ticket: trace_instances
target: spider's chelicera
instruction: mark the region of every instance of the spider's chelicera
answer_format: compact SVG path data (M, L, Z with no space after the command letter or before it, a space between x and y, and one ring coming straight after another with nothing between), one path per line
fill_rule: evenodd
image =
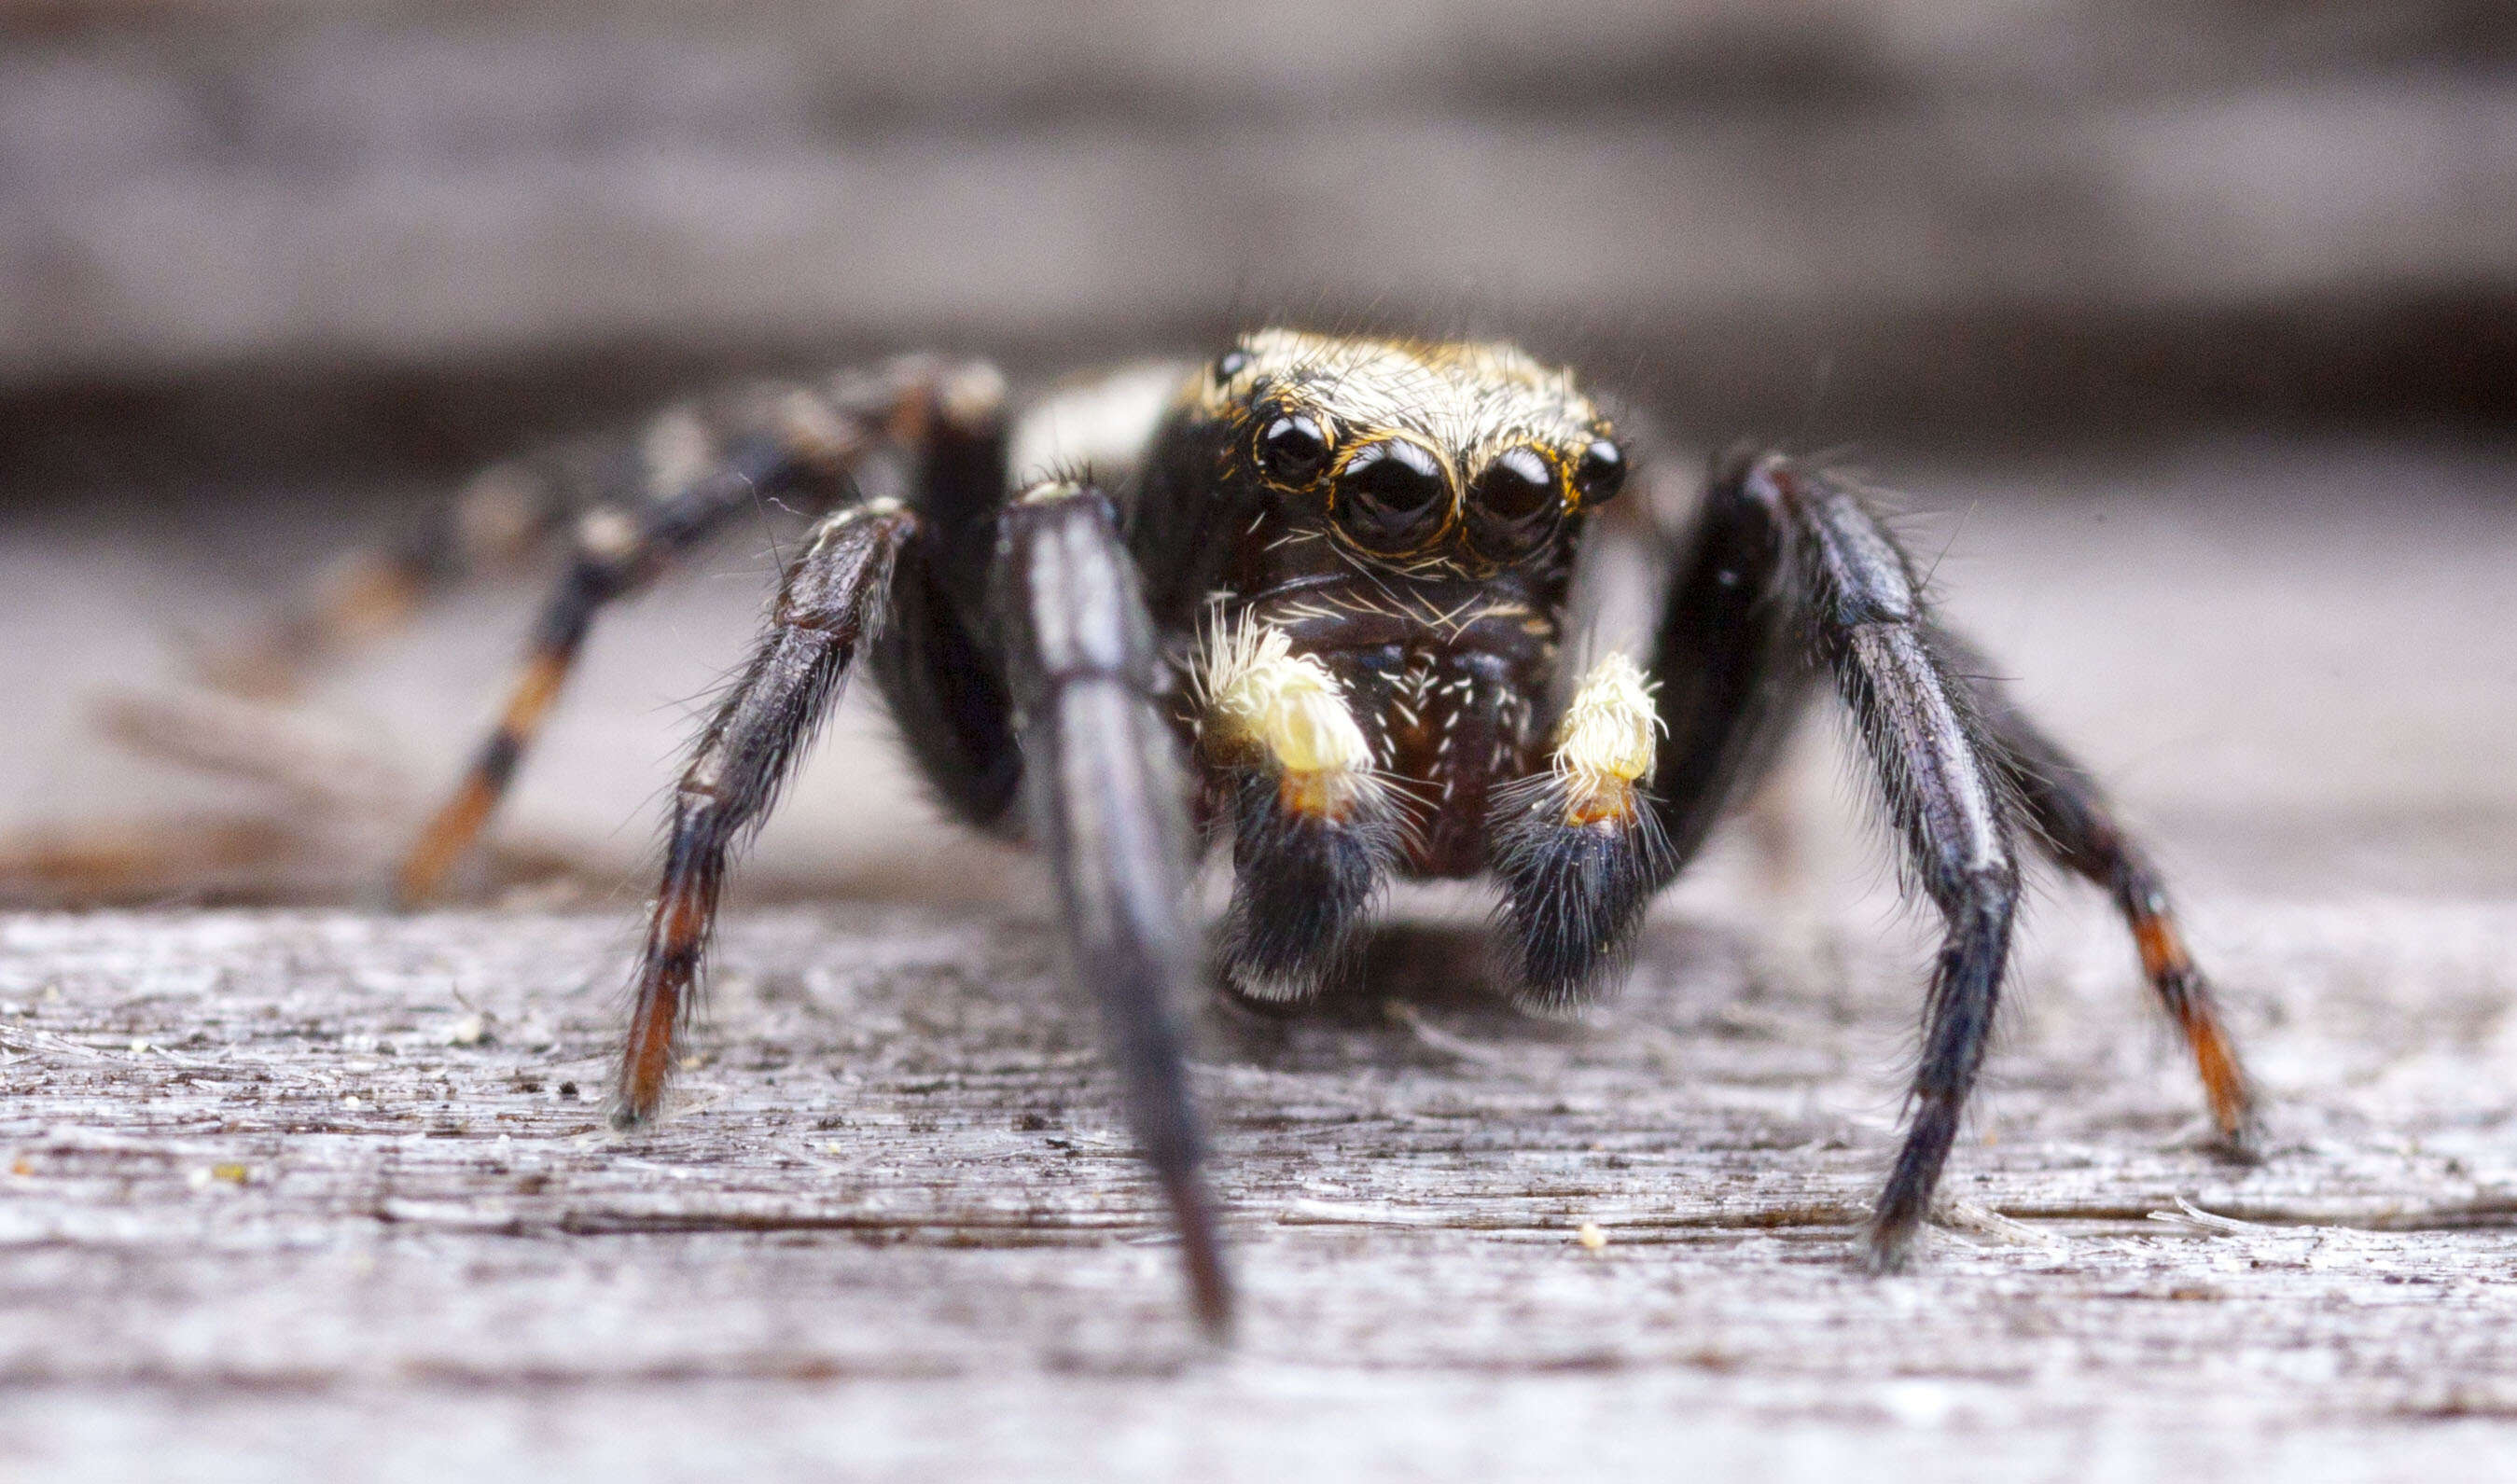
M917 358L820 386L772 388L660 422L624 477L485 477L433 540L348 572L279 637L298 652L541 528L572 531L576 550L496 731L405 866L405 897L425 897L479 831L545 713L597 611L773 491L820 511L750 660L714 711L679 783L619 1076L615 1117L634 1124L657 1114L695 995L730 853L758 820L862 656L934 791L969 825L1021 835L1047 855L1062 908L1068 974L1101 1007L1134 1134L1173 1211L1195 1312L1219 1331L1231 1304L1183 1062L1177 1016L1204 961L1185 888L1201 827L1229 831L1235 877L1216 955L1236 992L1270 1001L1307 997L1351 968L1377 893L1390 877L1492 877L1502 959L1523 997L1574 1002L1612 983L1645 910L1770 759L1795 706L1829 682L1855 721L1908 870L1942 919L1905 1136L1859 1249L1874 1269L1899 1265L1927 1209L1983 1056L2007 964L2024 840L2112 893L2154 990L2189 1040L2219 1130L2237 1148L2251 1127L2249 1087L2146 858L2116 825L2088 774L2027 719L1927 604L1911 561L1854 487L1779 455L1732 455L1715 468L1690 533L1677 548L1648 655L1607 654L1560 688L1573 568L1586 527L1626 482L1633 449L1570 377L1503 345L1390 342L1266 330L1204 366L1135 373L1014 415L992 368Z

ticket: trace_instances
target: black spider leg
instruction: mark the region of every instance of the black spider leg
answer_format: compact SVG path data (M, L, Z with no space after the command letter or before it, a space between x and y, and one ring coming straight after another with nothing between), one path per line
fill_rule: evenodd
M1978 712L1999 746L1998 761L2024 806L2037 846L2055 862L2108 891L2133 936L2146 977L2180 1031L2197 1065L2216 1128L2229 1153L2244 1156L2258 1133L2253 1085L2222 1022L2211 986L2188 953L2159 871L2114 817L2101 788L2088 771L2037 726L1995 678L1988 661L1961 637L1942 631L1938 641L1948 661L1969 678Z
M662 872L639 966L614 1110L615 1126L631 1126L655 1115L675 1064L676 1040L692 1010L731 852L764 818L799 756L838 698L857 653L881 625L897 559L917 529L917 518L894 501L878 500L837 512L822 521L786 573L769 624L742 674L719 702L677 784Z
M1875 1271L1901 1266L1936 1187L1986 1046L2006 964L2020 883L2011 846L2013 801L1996 764L2001 749L1974 708L1974 696L1942 651L1909 562L1881 523L1853 492L1776 457L1733 455L1715 471L1685 570L1666 603L1654 658L1663 682L1658 707L1665 731L1654 768L1672 870L1699 848L1713 823L1766 760L1805 687L1811 654L1832 673L1874 769L1901 844L1908 879L1938 906L1946 926L1927 1002L1911 1122L1868 1231L1864 1257Z
M915 442L933 419L938 368L916 360L826 394L799 387L762 388L718 415L717 456L703 453L704 467L642 498L614 495L587 508L575 522L574 556L539 616L500 715L457 784L405 857L397 881L397 898L407 905L429 898L485 827L547 718L598 615L613 602L643 589L679 558L741 515L783 493L795 493L824 506L848 487L848 473L871 447L884 440Z
M1715 825L1749 792L1768 766L1813 688L1808 619L1788 564L1790 545L1772 507L1750 489L1751 452L1735 449L1715 466L1657 631L1651 669L1660 686L1656 700L1662 727L1652 785L1674 874L1698 854Z
M1863 1259L1876 1272L1901 1267L1937 1186L1987 1045L2006 966L2020 889L2012 843L2014 802L1995 764L2001 749L1975 709L1973 694L1941 649L1910 563L1885 527L1852 490L1770 454L1737 473L1739 495L1787 533L1790 573L1785 590L1805 615L1814 651L1831 671L1875 771L1884 801L1901 842L1907 879L1934 903L1944 919L1944 935L1926 1003L1920 1060L1912 1080L1910 1124L1868 1227Z
M1524 995L1543 1003L1578 1002L1613 979L1625 960L1648 904L1698 853L1713 826L1754 782L1811 688L1806 620L1790 590L1785 534L1772 514L1746 490L1747 456L1736 452L1715 469L1696 521L1677 555L1675 579L1664 601L1650 659L1659 730L1648 789L1634 816L1569 823L1561 779L1546 774L1515 784L1499 801L1488 829L1495 869L1505 893L1500 915L1504 944Z
M454 789L430 820L403 860L396 883L396 898L406 906L428 900L488 822L543 725L600 610L616 599L646 584L676 555L715 531L731 517L792 483L792 469L779 450L764 446L750 450L693 488L660 505L633 515L609 507L588 515L569 569L547 601L528 641L526 657L490 736L483 742Z
M999 514L1006 495L1007 430L999 382L942 399L925 433L914 479L921 532L902 556L887 621L869 658L888 713L929 791L960 820L975 828L1002 829L1014 823L1013 804L1022 774L1010 707L996 657L980 637L988 631L988 594Z
M1031 838L1047 856L1064 920L1065 964L1073 989L1097 1000L1133 1132L1173 1214L1194 1311L1207 1332L1219 1337L1230 1326L1231 1296L1214 1210L1200 1174L1201 1133L1186 1081L1179 1009L1197 977L1198 954L1186 897L1189 822L1176 739L1164 714L1157 655L1137 574L1102 495L1086 486L1049 482L1025 491L1001 516L995 594L1005 671L1015 703Z

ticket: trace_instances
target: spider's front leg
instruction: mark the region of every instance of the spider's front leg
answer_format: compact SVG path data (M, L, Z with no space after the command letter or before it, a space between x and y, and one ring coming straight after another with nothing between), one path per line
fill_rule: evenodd
M815 730L835 703L857 655L881 626L898 559L919 528L918 518L893 500L881 499L837 512L821 522L784 578L767 631L702 735L677 786L661 879L642 954L614 1111L616 1126L631 1126L655 1115L675 1063L675 1041L691 1011L732 847L766 812Z
M1001 515L993 596L1016 723L1031 837L1048 859L1063 916L1066 967L1075 991L1097 1000L1133 1132L1173 1212L1195 1314L1209 1334L1220 1336L1229 1326L1232 1300L1212 1205L1200 1174L1201 1132L1186 1080L1179 1009L1198 980L1197 939L1186 897L1189 826L1177 743L1160 704L1159 662L1137 574L1102 495L1087 486L1053 481L1030 488Z
M1865 1255L1875 1269L1900 1265L1934 1190L1982 1058L2001 983L2018 892L2013 844L2022 815L2041 852L2110 891L2134 937L2148 977L2188 1040L2223 1137L2240 1149L2253 1122L2252 1092L2203 977L2185 949L2157 870L2112 814L2091 776L2029 719L1971 648L1932 617L1903 551L1856 493L1778 456L1730 455L1714 471L1690 545L1665 606L1654 657L1663 736L1652 780L1675 871L1763 765L1809 687L1812 657L1832 672L1878 776L1905 852L1908 873L1941 911L1947 929L1927 1007L1923 1056L1914 1083L1915 1116L1874 1217Z
M1735 490L1752 507L1770 512L1796 560L1791 589L1806 613L1810 634L1855 722L1901 845L1907 876L1942 913L1943 937L1927 998L1920 1060L1912 1082L1910 1124L1869 1225L1864 1261L1876 1272L1901 1268L1934 1194L1985 1052L2006 970L2020 890L2010 802L1993 763L1998 751L1938 641L1907 557L1855 493L1770 455L1747 468Z
M1932 617L1906 556L1856 492L1778 456L1733 460L1712 483L1708 519L1770 530L1779 562L1769 600L1799 621L1852 712L1903 845L1909 875L1942 912L1947 930L1926 1009L1923 1051L1913 1085L1914 1117L1871 1223L1866 1257L1876 1270L1900 1266L1929 1204L1985 1048L2002 980L2019 891L2013 842L2023 819L2035 845L2063 866L2110 889L2139 947L2147 975L2188 1040L2220 1129L2233 1148L2241 1146L2253 1120L2251 1090L2202 977L2185 949L2156 871L2112 815L2089 774L2029 720L1970 648Z

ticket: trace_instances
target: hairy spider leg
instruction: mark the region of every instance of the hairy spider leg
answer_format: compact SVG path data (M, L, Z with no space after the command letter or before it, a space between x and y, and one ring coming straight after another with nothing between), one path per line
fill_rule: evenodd
M700 738L676 787L661 877L634 985L632 1010L613 1114L616 1126L632 1126L656 1113L675 1063L677 1038L692 1013L731 850L764 818L799 756L844 688L853 659L882 623L896 562L918 527L917 517L893 500L876 500L833 513L821 522L786 574L767 628Z
M1940 1178L1986 1048L2006 969L2021 882L2012 846L2014 803L1993 763L2000 749L1974 706L1974 695L1943 654L1909 560L1881 521L1853 490L1772 455L1728 463L1708 497L1712 509L1771 526L1771 547L1782 555L1770 595L1788 606L1796 625L1836 681L1902 848L1906 876L1943 915L1943 939L1925 1005L1921 1056L1911 1084L1911 1120L1866 1233L1862 1258L1874 1272L1902 1267Z
M1137 573L1101 493L1086 485L1049 481L1027 489L1003 512L994 594L1005 672L1016 706L1030 833L1049 864L1063 917L1065 964L1073 990L1097 1001L1135 1138L1172 1210L1194 1312L1205 1331L1220 1339L1228 1331L1233 1303L1214 1209L1199 1171L1202 1138L1186 1077L1178 1008L1198 981L1198 940L1186 896L1190 827L1177 740L1165 713L1160 662Z
M2203 978L2182 944L2159 874L2113 818L2090 774L2027 717L1974 648L1932 616L1903 550L1856 493L1776 456L1735 449L1717 466L1664 614L1655 659L1664 735L1655 779L1673 873L1697 850L1714 822L1753 782L1810 688L1813 655L1832 671L1879 778L1913 878L1942 912L1948 927L1927 1006L1923 1056L1914 1081L1915 1116L1871 1224L1864 1256L1878 1270L1901 1266L1944 1164L1993 1019L2019 890L2012 841L2022 820L2044 854L2112 892L2159 997L2187 1037L2221 1133L2239 1151L2253 1127L2252 1091Z
M396 899L407 906L427 901L472 843L504 795L528 748L539 734L600 611L618 598L645 586L676 557L765 497L799 485L798 471L783 450L764 442L736 453L723 468L661 506L634 511L614 505L597 506L580 519L574 557L533 626L525 657L491 734L481 744L453 791L432 817L401 864Z
M641 590L691 549L773 495L793 492L822 507L842 496L861 458L883 442L917 446L938 420L951 371L936 361L898 361L878 373L841 377L828 393L792 386L755 389L720 413L715 444L723 455L683 457L681 481L658 497L599 501L576 519L573 560L545 604L498 719L456 786L407 852L398 876L397 897L407 905L428 899L471 844L502 798L527 750L540 732L599 613L616 600ZM993 420L1000 410L991 397L978 414ZM1002 387L991 369L980 378L987 387Z
M2113 816L2103 790L2086 769L2038 727L1993 676L1988 661L1961 637L1943 632L1939 643L1952 664L1968 677L1980 714L1999 747L1995 758L2025 808L2035 844L2052 860L2109 892L2134 940L2146 978L2181 1033L2196 1063L2215 1126L2228 1153L2247 1156L2259 1130L2253 1086L2219 1015L2214 992L2185 946L2160 873Z
M895 575L889 616L869 658L890 718L928 790L960 821L974 827L1004 832L1012 824L1022 766L1000 664L985 643L999 513L1007 493L1008 429L1002 377L985 363L971 363L937 384L937 399L917 437L913 498L922 526Z
M1754 451L1733 448L1713 469L1660 616L1652 658L1662 731L1653 780L1658 814L1669 844L1673 872L1696 857L1715 825L1752 790L1813 687L1807 616L1793 593L1787 531L1746 488Z

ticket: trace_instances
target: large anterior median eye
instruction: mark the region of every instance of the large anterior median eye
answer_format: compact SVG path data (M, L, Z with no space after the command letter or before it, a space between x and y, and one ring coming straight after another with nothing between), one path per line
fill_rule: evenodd
M1555 528L1563 508L1555 468L1534 448L1524 446L1507 449L1488 465L1471 489L1468 515L1471 540L1481 555L1498 559L1515 556L1540 544Z
M1347 460L1336 483L1335 517L1350 537L1368 550L1392 553L1407 551L1427 542L1447 516L1448 490L1439 464L1428 449L1400 438L1365 446Z

